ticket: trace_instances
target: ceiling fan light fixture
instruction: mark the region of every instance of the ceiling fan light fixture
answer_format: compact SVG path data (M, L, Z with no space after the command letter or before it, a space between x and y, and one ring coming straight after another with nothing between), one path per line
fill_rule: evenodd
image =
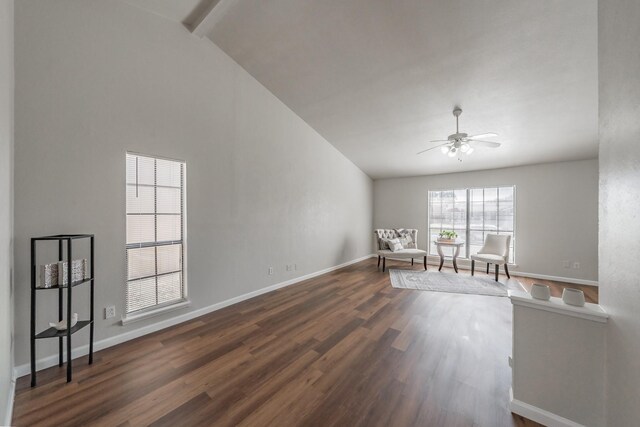
M439 148L441 152L451 158L457 157L459 161L462 161L463 155L470 155L475 151L474 147L487 148L497 148L501 146L499 142L485 141L477 138L495 136L498 134L492 132L469 136L466 132L460 132L459 125L459 117L462 112L461 108L456 106L453 112L456 122L456 132L450 135L446 139L434 140L428 142L433 143L439 144L415 153L419 155L435 149Z

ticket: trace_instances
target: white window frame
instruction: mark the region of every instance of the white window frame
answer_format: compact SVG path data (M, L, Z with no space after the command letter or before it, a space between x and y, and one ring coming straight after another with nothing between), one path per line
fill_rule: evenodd
M181 271L182 283L182 298L159 304L130 312L127 312L127 306L128 280L128 273L124 280L125 284L124 289L124 314L122 318L122 324L133 322L174 310L189 306L191 303L188 298L187 255L188 250L187 233L187 166L186 161L173 158L127 151L125 157L129 155L133 156L144 157L156 160L161 160L177 162L182 164L181 202L182 206L181 237L180 241L182 246L182 267ZM125 233L125 265L128 272L127 250L135 244L130 245L126 243L126 231ZM127 209L127 203L125 199L125 221L128 214ZM128 184L125 179L125 191ZM126 160L125 162L125 176L126 178Z
M431 233L431 207L430 205L432 192L454 191L466 191L466 215L465 236L459 236L464 238L465 242L465 257L460 256L459 259L470 259L470 235L471 231L470 224L470 215L471 191L481 189L511 187L513 188L513 226L511 244L513 248L513 254L509 260L509 264L515 265L516 253L516 226L517 217L516 213L517 199L517 189L515 184L509 184L505 185L493 185L473 187L463 188L435 189L427 191L427 233L428 237L427 244L427 251L428 255L433 256L439 255L431 252L431 242L432 238ZM497 202L497 209L499 212L499 196ZM499 226L495 232L500 233Z

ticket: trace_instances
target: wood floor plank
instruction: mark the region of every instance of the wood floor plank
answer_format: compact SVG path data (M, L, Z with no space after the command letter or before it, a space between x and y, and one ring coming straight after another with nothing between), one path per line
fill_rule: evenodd
M509 412L508 404L511 373L506 360L511 351L511 305L507 298L395 289L390 286L389 275L376 268L377 259L370 259L208 314L184 323L95 353L93 366L83 357L74 362L74 382L66 384L63 366L38 372L39 387L30 388L28 376L18 379L13 423L18 426L173 426L226 425L419 426L533 426L537 424ZM512 276L528 290L536 282L550 285L553 296L560 296L564 287L582 288L588 302L597 302L597 288ZM421 266L389 260L388 267L421 270Z
M193 421L192 414L196 411L210 403L212 400L206 392L203 392L173 410L169 413L158 419L149 425L153 427L171 427L192 421Z

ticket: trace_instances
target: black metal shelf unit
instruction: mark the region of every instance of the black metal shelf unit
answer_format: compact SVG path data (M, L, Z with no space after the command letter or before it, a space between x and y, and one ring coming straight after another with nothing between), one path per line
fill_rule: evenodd
M95 280L94 269L94 234L62 234L56 235L31 238L31 356L31 387L36 386L36 339L59 338L59 366L63 366L63 338L66 337L67 375L67 382L71 381L72 377L71 342L71 335L78 331L86 326L90 326L89 357L89 364L93 363L94 313L94 284ZM42 288L36 287L37 276L36 255L37 241L58 241L58 261L63 261L64 245L66 241L67 281L72 286L64 285L55 286L48 288ZM67 329L60 331L52 327L36 334L36 291L45 290L53 290L58 289L58 314L59 320L63 320L63 296L65 288L67 292L66 310L67 314ZM72 252L73 241L79 239L90 239L90 259L89 263L90 277L76 281L72 281ZM80 320L71 328L72 308L72 288L85 283L90 283L90 320Z

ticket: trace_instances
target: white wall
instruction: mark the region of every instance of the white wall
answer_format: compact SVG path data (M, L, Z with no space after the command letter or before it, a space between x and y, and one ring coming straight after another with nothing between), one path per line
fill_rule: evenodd
M604 373L605 350L606 318L601 317L601 312L595 304L588 304L584 309L567 308L560 298L554 298L549 302L541 302L527 295L512 296L513 312L512 395L511 410L517 413L542 424L551 426L566 425L557 422L560 417L585 426L593 427L605 425L604 416Z
M598 198L598 160L585 160L481 171L392 179L374 180L374 227L379 228L394 228L398 227L417 228L420 247L427 248L427 194L429 190L435 190L516 184L516 236L515 261L518 266L513 272L519 272L596 281L598 280L597 260ZM563 260L580 261L580 269L565 269L562 264Z
M608 331L607 390L608 426L631 426L640 424L640 316L638 312L640 305L640 123L640 56L638 48L640 37L640 3L636 0L600 0L599 5L599 61L600 185L600 246L599 250L600 274L600 303L610 315Z
M13 48L14 28L14 11L13 0L0 1L0 424L6 424L8 415L11 411L11 382L13 363L12 321L12 261L13 254L12 247L13 182L13 148L14 126L14 52Z
M181 25L117 1L57 0L22 0L16 4L16 140L15 154L16 364L28 363L29 264L29 237L53 233L86 232L96 233L97 318L96 340L101 340L280 282L366 256L371 252L372 181L317 133L208 40L201 40L189 34ZM116 319L103 320L103 307L115 303L119 315L123 312L125 282L125 150L186 160L188 171L188 285L191 308L122 327ZM39 307L39 329L54 317L55 295L48 295ZM38 359L55 353L55 343L41 341ZM86 331L73 337L78 345L87 343ZM284 271L287 263L297 263L297 272ZM275 267L275 275L267 275L269 265ZM78 302L87 297L79 291ZM84 304L77 304L81 316Z

